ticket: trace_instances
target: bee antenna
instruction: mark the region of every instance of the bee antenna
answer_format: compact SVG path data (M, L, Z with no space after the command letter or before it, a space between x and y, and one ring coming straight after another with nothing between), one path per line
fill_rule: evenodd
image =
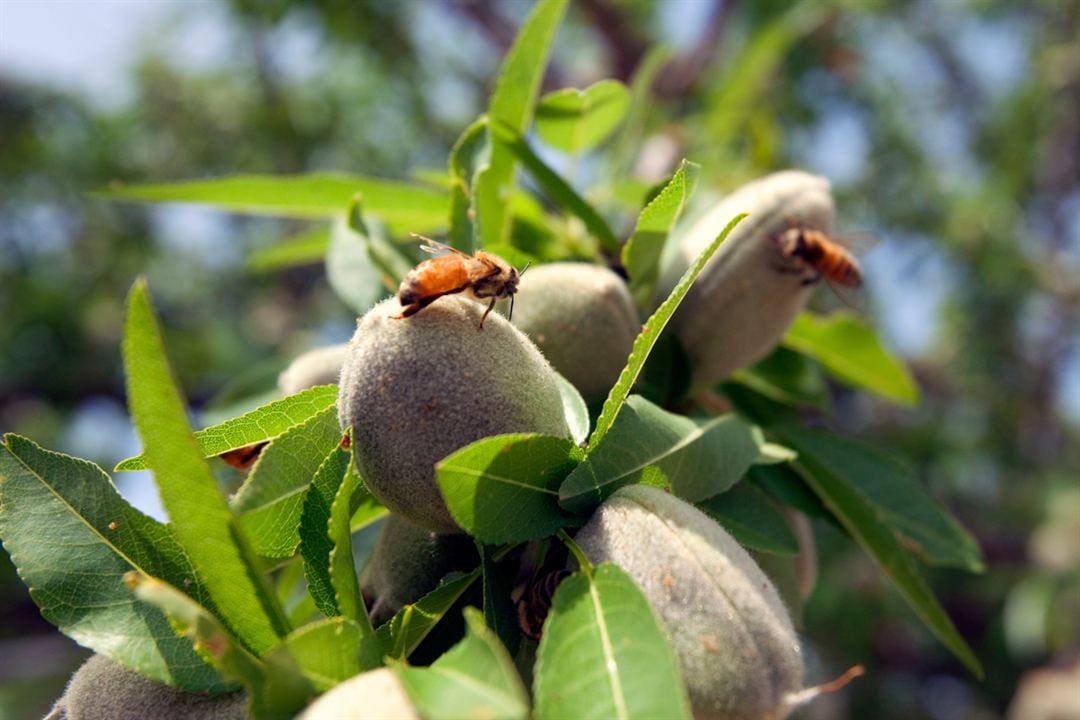
M511 302L509 313L508 316L508 321L512 321L512 317L513 313L515 299L513 295L510 296Z
M531 260L529 260L524 267L518 274L520 275L518 276L523 276L525 273L529 268L531 264Z

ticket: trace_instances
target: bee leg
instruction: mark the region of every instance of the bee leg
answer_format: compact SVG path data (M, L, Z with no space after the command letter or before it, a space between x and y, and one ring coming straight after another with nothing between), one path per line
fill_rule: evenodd
M819 272L814 272L812 275L805 278L801 281L801 285L806 286L812 285L820 281L822 276Z
M478 330L482 330L484 321L488 315L493 309L496 303L497 298L493 296L485 311L480 321L479 325Z

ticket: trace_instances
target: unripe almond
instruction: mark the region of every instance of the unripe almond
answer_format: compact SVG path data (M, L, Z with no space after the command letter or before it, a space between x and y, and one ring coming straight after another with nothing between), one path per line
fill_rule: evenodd
M803 668L799 644L787 611L770 581L750 557L724 529L693 506L652 486L634 485L621 488L602 505L574 539L592 563L613 562L622 568L634 579L652 605L673 643L697 720L777 720L788 715L790 697L802 687Z
M391 510L422 528L441 533L461 532L447 508L435 480L435 464L462 447L482 438L503 433L534 432L565 437L569 435L555 373L536 347L508 321L493 312L479 329L485 307L461 296L447 296L409 318L393 319L402 309L395 297L380 303L359 320L339 382L338 413L342 428L352 428L355 456L368 489Z
M577 388L586 401L603 400L625 365L641 325L631 296L625 282L611 270L598 265L583 263L551 263L531 269L521 277L512 320L540 349L551 364Z
M347 354L348 344L343 343L312 349L296 357L278 377L278 386L284 395L291 395L306 389L320 385L337 384L341 369Z
M241 691L215 696L183 692L147 678L102 655L93 655L73 675L64 694L48 717L58 720L145 720L149 718L167 718L171 720L245 720L249 717L247 711L247 695Z
M804 275L781 271L781 258L771 238L795 225L829 232L833 219L833 203L827 178L792 170L775 173L742 186L703 215L677 241L677 253L665 269L659 297L664 298L700 252L711 243L735 216L746 211L750 215L737 225L701 273L672 320L673 327L693 366L693 386L698 389L728 377L731 373L764 357L775 347L797 314L803 309L815 286L804 284Z
M419 720L420 716L394 672L388 668L381 668L358 675L341 683L315 700L297 720Z
M379 625L388 620L403 606L417 600L438 586L440 581L449 573L456 570L465 571L476 567L480 561L472 539L462 534L438 534L419 528L396 515L390 515L385 522L361 580L361 591L374 599L369 613L374 624Z

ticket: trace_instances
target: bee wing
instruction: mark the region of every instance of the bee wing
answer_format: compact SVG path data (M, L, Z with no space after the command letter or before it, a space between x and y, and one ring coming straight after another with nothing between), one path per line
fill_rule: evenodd
M861 257L872 250L880 241L880 237L873 233L862 231L854 231L832 234L828 236L849 251L853 256Z
M470 257L468 254L453 247L443 243L415 233L410 233L412 237L419 239L424 242L420 247L422 251L435 255L451 253L466 257Z

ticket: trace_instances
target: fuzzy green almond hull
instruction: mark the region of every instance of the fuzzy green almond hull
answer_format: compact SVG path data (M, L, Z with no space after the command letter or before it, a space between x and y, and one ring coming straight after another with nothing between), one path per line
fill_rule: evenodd
M342 429L353 428L353 450L367 488L388 508L421 528L440 533L461 532L448 510L435 479L435 465L456 450L482 438L505 433L534 432L563 437L569 436L556 376L548 362L526 336L498 314L491 314L479 329L485 306L462 296L446 296L409 318L395 319L402 309L396 298L385 300L359 319L340 378L338 412Z
M463 534L438 534L418 527L396 515L390 515L386 520L360 583L362 594L371 600L369 611L373 623L377 626L387 621L403 606L416 601L429 592L435 589L447 574L454 571L468 571L480 564L480 560L473 539Z
M816 285L805 283L808 274L783 269L784 263L771 238L795 225L829 232L833 225L834 206L828 179L800 171L790 170L775 173L741 186L698 219L687 231L676 238L677 252L665 268L660 285L663 298L696 256L713 240L731 218L742 211L750 214L731 233L704 269L673 318L672 325L693 366L693 387L705 387L728 377L735 371L754 363L774 349L799 312L803 310Z
M318 698L299 716L298 720L381 720L420 720L420 716L395 673L390 668L380 668L357 676L338 685Z
M788 697L803 688L803 663L799 644L787 610L771 582L740 545L721 526L689 504L652 486L633 485L622 488L608 499L574 538L592 564L611 562L625 570L644 592L670 638L683 674L696 720L777 720L788 715Z
M278 377L277 384L283 395L291 395L315 386L337 383L349 348L345 343L313 348L296 357Z
M522 275L515 301L512 323L530 337L552 365L575 386L588 403L603 400L623 369L641 325L631 296L624 280L607 268L595 264L566 262L541 265Z

